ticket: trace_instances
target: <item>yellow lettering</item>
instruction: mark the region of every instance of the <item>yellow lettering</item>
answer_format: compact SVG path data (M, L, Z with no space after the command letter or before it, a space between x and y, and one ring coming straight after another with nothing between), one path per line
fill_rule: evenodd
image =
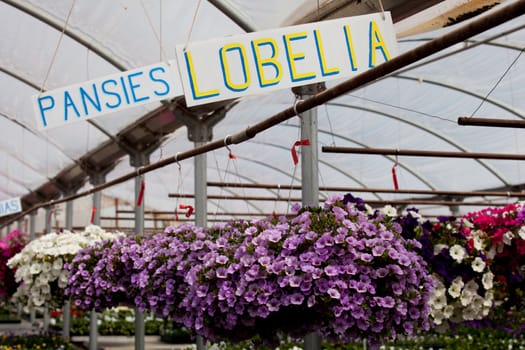
M295 33L286 34L283 36L287 57L288 65L290 70L291 80L295 82L312 79L316 77L315 72L298 73L295 63L297 61L305 59L305 54L302 52L292 52L291 42L293 41L306 39L307 37L306 32L299 32Z
M327 76L337 74L339 73L339 69L336 67L328 68L326 63L326 59L325 55L323 42L319 31L318 30L314 30L314 37L315 39L317 52L320 64L321 72L322 76Z
M251 41L252 49L254 55L259 82L260 87L271 86L279 83L282 77L282 67L276 58L278 55L278 49L277 42L272 38L262 38ZM270 57L265 58L261 58L261 52L260 47L264 45L270 46L272 50ZM271 78L267 78L263 67L272 67L275 71L275 77Z
M370 24L369 37L370 41L369 56L369 67L372 68L376 66L376 50L380 50L385 60L386 61L390 60L390 55L387 48L380 31L375 21L371 21Z
M193 59L190 51L185 51L184 54L187 69L190 80L190 85L193 97L196 100L218 96L220 93L218 89L213 89L206 91L199 91L195 72L194 67Z
M357 71L358 67L355 53L354 48L354 46L350 30L350 27L347 25L344 26L344 30L346 41L346 45L352 71Z
M246 52L244 46L239 43L231 43L226 45L220 49L220 58L223 77L226 87L232 90L237 92L246 90L250 86L251 78L247 63L247 57ZM239 84L234 83L231 78L231 74L230 65L228 64L227 53L233 51L238 51L242 67L242 71L244 76L244 83Z

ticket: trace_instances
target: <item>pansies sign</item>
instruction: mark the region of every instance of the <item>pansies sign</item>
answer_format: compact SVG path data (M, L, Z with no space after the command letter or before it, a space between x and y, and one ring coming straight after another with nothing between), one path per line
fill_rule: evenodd
M152 102L171 99L184 94L188 106L197 105L279 90L312 83L347 77L360 73L388 60L396 54L395 32L389 11L382 14L372 14L299 25L191 43L177 46L176 59L99 78L35 95L32 100L38 127L43 130Z

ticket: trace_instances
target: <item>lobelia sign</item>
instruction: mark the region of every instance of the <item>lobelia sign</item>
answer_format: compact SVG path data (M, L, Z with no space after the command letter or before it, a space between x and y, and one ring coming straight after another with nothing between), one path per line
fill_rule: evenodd
M206 41L191 43L186 46L177 46L177 58L187 105L191 106L256 94L324 81L352 76L389 60L397 51L395 33L389 11L382 14L372 14L268 30Z
M104 114L142 105L151 102L170 99L174 97L183 95L182 88L176 62L168 61L107 76L81 83L35 95L32 102L38 119L37 124L40 129L48 129L76 121L82 120Z
M169 61L123 72L35 95L32 100L40 129L48 129L76 121L156 101L167 100L184 95L188 106L192 106L257 94L356 75L390 59L397 51L395 33L390 13L386 12L280 28L194 43L187 46L178 45L176 51L177 61Z
M21 200L20 197L15 197L17 198L12 198L7 200L1 201L0 202L0 217L9 215L21 212L22 210Z

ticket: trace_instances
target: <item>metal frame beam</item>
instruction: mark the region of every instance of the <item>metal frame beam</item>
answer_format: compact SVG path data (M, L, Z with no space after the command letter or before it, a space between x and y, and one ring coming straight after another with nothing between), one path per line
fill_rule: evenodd
M122 71L130 69L131 65L117 58L109 51L92 40L86 35L81 32L69 27L64 28L63 20L58 19L30 4L26 2L18 0L1 0L5 3L15 8L24 13L25 13L46 24L58 31L61 32L63 31L65 35L82 45L118 69Z
M237 7L234 3L229 0L208 0L208 2L214 6L234 22L240 27L247 32L254 32L259 30L258 26L256 25L248 15Z
M467 152L469 150L456 142L434 130L422 125L415 123L392 114L377 110L366 107L359 106L340 103L331 102L327 104L329 105L338 106L361 110L381 115L401 122L412 126L430 134L438 138L454 147L459 150ZM476 159L475 161L477 162L496 177L500 181L506 186L509 186L509 181L504 178L500 173L489 164L482 160ZM416 174L417 172L414 170L409 170L413 175L419 178ZM388 158L393 162L395 162L395 158ZM400 167L401 166L408 170L405 166L400 163ZM359 143L351 139L349 140L355 143ZM336 134L339 137L346 138ZM434 188L433 186L429 186L430 188ZM369 148L369 146L363 146Z

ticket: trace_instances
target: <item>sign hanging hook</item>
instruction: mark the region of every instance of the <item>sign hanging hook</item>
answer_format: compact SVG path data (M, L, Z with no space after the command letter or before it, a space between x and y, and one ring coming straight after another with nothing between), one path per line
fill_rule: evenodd
M382 2L382 0L378 0L381 12L381 14L383 21L385 20L385 16L384 9Z

